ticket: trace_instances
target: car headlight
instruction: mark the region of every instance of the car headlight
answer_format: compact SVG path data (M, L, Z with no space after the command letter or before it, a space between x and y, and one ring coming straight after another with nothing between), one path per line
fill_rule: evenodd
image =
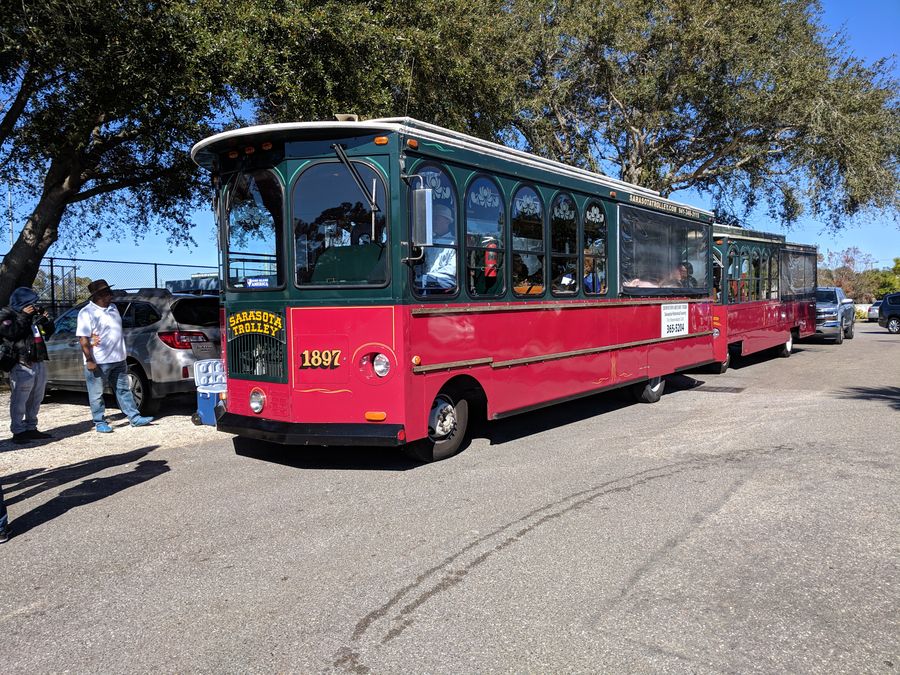
M383 354L379 353L375 355L372 363L374 372L380 377L386 377L390 371L391 366L388 357Z
M264 408L266 400L266 397L263 391L259 389L254 389L250 392L249 399L249 403L251 410L255 413L261 413Z

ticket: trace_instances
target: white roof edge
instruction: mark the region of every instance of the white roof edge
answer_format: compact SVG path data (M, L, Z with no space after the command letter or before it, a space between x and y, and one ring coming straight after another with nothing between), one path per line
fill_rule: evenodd
M379 124L377 120L359 122L341 122L337 121L280 123L250 126L222 132L206 138L200 141L193 146L190 152L192 160L196 161L196 155L209 146L222 141L254 134L320 128L345 128L349 126L353 128L370 128L374 130L399 131L401 126L397 124Z
M195 144L191 150L191 157L196 162L197 154L212 144L226 140L256 133L288 131L305 129L352 128L391 131L414 135L431 140L448 142L460 148L483 152L502 159L513 157L532 168L541 168L613 189L620 189L686 208L708 216L714 215L708 210L660 196L659 192L600 174L535 155L432 124L406 117L393 117L351 122L328 121L283 123L247 127L219 133Z

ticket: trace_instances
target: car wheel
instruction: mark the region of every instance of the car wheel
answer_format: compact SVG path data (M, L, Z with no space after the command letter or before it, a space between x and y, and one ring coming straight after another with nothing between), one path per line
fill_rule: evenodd
M665 388L665 379L661 377L656 377L644 382L633 385L633 393L638 402L647 403L654 403L660 400Z
M158 410L160 401L152 397L150 383L140 367L134 364L128 364L128 370L129 384L136 407L142 416L152 415Z
M851 322L848 328L845 332L845 338L848 339L853 339L854 337L854 330L855 322Z
M421 462L431 462L445 459L457 453L461 449L468 427L468 401L460 394L449 392L442 392L433 401L429 412L428 429L429 437L407 445L403 448L407 455Z
M895 334L900 333L900 317L891 317L887 323L887 329L890 333Z
M841 327L836 335L834 340L835 344L839 345L843 343L844 337L844 331L843 327Z

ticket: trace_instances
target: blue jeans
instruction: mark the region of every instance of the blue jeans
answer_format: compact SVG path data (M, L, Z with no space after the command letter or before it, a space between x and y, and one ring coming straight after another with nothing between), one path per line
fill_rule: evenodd
M129 420L133 422L141 416L135 404L130 388L126 361L112 363L98 364L92 372L85 365L84 370L92 418L95 425L105 422L105 406L103 398L104 382L108 383L115 393L119 407Z
M46 362L39 361L28 365L20 363L15 365L10 372L10 385L11 389L10 404L11 432L16 434L37 429L39 409L45 394L47 379L47 373Z

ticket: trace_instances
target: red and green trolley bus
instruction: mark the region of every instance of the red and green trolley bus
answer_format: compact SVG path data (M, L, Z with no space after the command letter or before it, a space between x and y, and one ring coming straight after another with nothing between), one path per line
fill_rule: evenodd
M816 319L817 249L812 246L786 242L785 236L717 224L713 225L713 284L716 303L713 312L713 323L716 339L717 368L721 373L728 369L732 355L746 355L772 348L776 348L781 356L789 357L797 340L814 335Z
M290 444L403 446L425 462L458 452L471 416L479 412L496 419L618 387L630 387L645 403L659 400L668 374L723 360L713 289L713 215L709 212L666 199L653 191L408 118L363 121L274 124L220 133L195 145L191 157L212 173L223 266L225 315L224 347L228 378L227 409L217 427L240 437Z

